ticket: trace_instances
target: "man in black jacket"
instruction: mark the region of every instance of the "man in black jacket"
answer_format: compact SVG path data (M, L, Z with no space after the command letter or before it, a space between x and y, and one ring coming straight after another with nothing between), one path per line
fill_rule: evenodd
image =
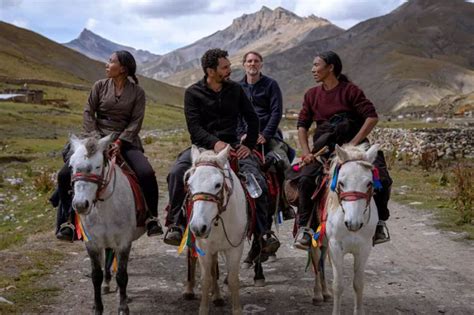
M261 196L256 199L257 219L256 234L261 235L264 231L268 205L267 194L268 189L264 178L259 168L258 160L251 152L255 145L259 134L259 120L251 104L239 84L229 80L231 70L227 52L219 49L209 49L201 59L202 67L205 74L203 79L185 90L185 116L192 143L199 147L220 152L229 144L233 147L239 160L240 173L253 174L262 190ZM168 182L170 206L167 218L167 224L169 228L164 240L166 244L179 246L186 223L184 216L181 210L185 197L183 175L192 166L190 147L178 155L176 163L172 168L168 176ZM240 143L237 132L238 118L241 114L244 118L248 125L247 138Z

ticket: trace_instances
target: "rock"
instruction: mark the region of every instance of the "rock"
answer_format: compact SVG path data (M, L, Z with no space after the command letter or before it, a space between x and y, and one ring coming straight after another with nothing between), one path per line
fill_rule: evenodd
M5 303L11 305L15 304L14 303L8 300L3 297L0 296L0 303Z

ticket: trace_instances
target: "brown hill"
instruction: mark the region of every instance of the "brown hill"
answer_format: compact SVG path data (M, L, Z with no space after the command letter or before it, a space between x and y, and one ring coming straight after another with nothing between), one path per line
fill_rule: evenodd
M238 64L243 54L250 50L257 50L265 55L286 50L300 43L304 40L315 40L335 35L344 31L324 19L313 16L304 18L282 8L270 9L264 6L260 11L250 14L246 14L234 20L230 26L190 45L176 50L161 57L159 61L144 65L143 73L148 76L156 78L166 78L167 82L182 86L189 85L201 77L200 58L207 49L217 47L227 50L231 56L231 60L234 64Z
M344 67L343 71L357 84L362 87L370 99L372 99L380 111L391 111L402 107L437 104L442 97L452 94L464 94L474 90L474 4L458 0L410 0L389 14L360 23L342 34L326 39L314 41L306 41L295 47L280 53L273 54L266 59L266 72L278 80L283 89L287 106L300 106L305 91L315 84L311 74L312 61L317 51L334 50L342 57Z
M77 84L90 85L98 79L105 77L105 68L103 63L90 59L83 55L34 32L14 26L0 21L0 72L2 76L13 78L37 79ZM160 103L181 105L184 92L182 88L177 87L145 77L139 77L140 83L146 91L148 97Z

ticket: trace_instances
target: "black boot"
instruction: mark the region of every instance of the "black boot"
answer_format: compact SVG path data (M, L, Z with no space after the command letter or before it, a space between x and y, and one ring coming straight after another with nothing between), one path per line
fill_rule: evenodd
M390 241L390 235L387 227L385 223L385 221L379 221L377 225L375 233L373 239L373 245L380 244ZM384 232L387 231L387 234Z
M163 234L163 230L161 225L157 218L156 217L152 217L148 219L147 220L146 226L147 230L147 234L149 238L150 237L161 235Z
M174 226L170 226L164 238L164 242L169 245L175 246L179 246L181 244L183 233L183 228L180 227L176 225L172 225Z

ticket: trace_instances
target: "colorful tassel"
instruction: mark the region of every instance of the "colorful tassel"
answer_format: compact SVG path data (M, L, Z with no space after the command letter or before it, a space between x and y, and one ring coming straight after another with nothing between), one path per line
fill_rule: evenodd
M333 190L333 193L336 189L338 179L338 175L340 167L340 165L337 165L334 170L333 177L332 175L332 180L330 188L332 192Z
M373 181L374 189L377 190L381 190L382 188L382 186L379 175L379 172L378 168L374 167L372 173L373 171Z
M189 225L186 229L182 238L182 240L178 249L178 255L182 253L187 244L187 240L189 235Z

